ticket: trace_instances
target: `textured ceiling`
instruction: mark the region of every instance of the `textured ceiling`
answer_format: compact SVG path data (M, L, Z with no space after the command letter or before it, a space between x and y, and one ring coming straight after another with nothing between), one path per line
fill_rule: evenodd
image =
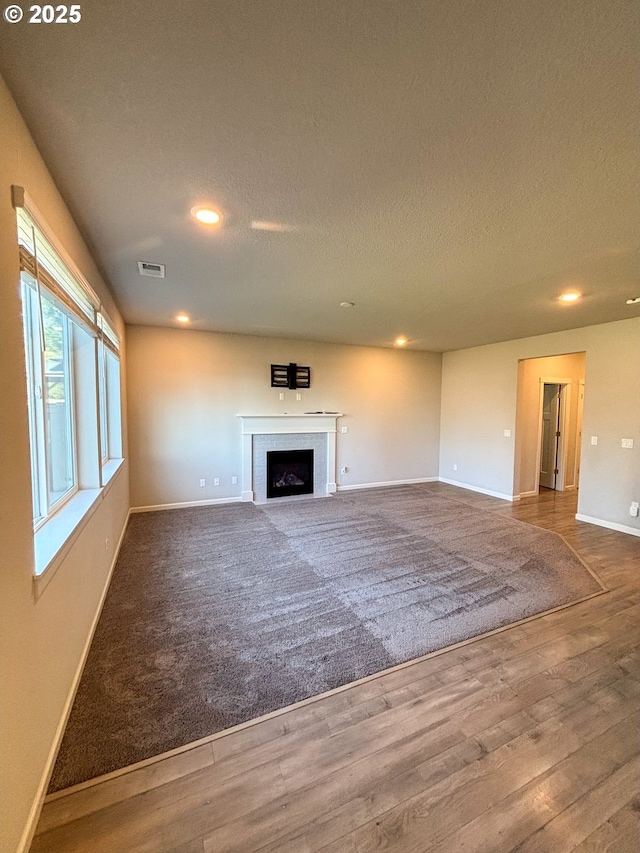
M624 299L638 294L639 156L637 70L639 31L636 0L261 0L96 0L82 5L83 22L73 25L0 24L1 70L67 202L107 278L128 323L170 325L179 309L193 315L195 328L387 346L402 333L416 349L449 350L639 315ZM195 223L188 213L195 203L211 203L224 213L224 226L213 232ZM167 280L139 277L137 260L166 264ZM296 226L280 233L250 229L254 219ZM585 297L574 306L559 305L557 295L576 287Z

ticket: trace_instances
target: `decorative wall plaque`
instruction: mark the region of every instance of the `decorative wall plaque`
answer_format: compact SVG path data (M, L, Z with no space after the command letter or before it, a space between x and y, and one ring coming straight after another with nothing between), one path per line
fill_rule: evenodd
M310 388L310 368L307 366L300 366L295 363L290 363L287 365L271 365L271 387L275 387L292 389L303 388Z

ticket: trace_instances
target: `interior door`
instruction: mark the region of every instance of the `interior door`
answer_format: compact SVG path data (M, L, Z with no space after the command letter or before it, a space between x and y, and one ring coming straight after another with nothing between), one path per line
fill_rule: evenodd
M545 384L543 390L543 401L540 462L540 477L539 482L540 486L555 490L556 481L559 429L560 401L561 386L557 384Z

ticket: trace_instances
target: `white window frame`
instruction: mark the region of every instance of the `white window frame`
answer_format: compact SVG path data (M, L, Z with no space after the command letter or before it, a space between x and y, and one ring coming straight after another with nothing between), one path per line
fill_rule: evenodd
M103 468L107 463L109 459L109 424L107 398L107 389L106 360L107 356L104 341L99 339L97 343L97 372L98 376L97 387L98 406L100 449L101 464Z
M120 377L119 339L95 293L48 227L22 187L13 187L13 200L17 215L20 262L29 410L31 481L34 512L34 538L36 595L40 594L61 562L67 545L78 533L93 513L103 492L123 464ZM65 431L66 450L72 460L73 475L71 488L51 501L47 433L49 427L46 397L45 352L42 302L44 298L62 312L65 359L65 397L70 425Z
M122 457L121 369L118 337L105 315L100 312L98 319L99 336L97 343L97 361L98 413L100 437L100 451L102 458L102 485L106 484L117 468L118 461Z
M72 348L73 322L48 293L40 293L34 283L28 281L28 274L22 272L23 313L27 369L34 529L38 529L78 491L78 467L76 451L76 428ZM62 316L64 357L66 362L65 387L68 413L68 445L65 449L71 461L71 484L60 496L52 500L50 476L51 469L49 420L47 410L49 403L47 396L47 377L45 361L43 320L41 306L41 299L51 302Z
M23 304L23 316L29 422L31 469L31 478L34 528L37 528L46 518L46 491L43 487L43 478L39 475L39 471L46 470L45 439L43 432L43 419L40 413L41 408L35 388L40 387L40 397L42 397L42 360L40 356L41 347L34 344L34 339L39 333L39 323L35 323L33 306L28 304L35 301L31 288L24 281L21 283Z

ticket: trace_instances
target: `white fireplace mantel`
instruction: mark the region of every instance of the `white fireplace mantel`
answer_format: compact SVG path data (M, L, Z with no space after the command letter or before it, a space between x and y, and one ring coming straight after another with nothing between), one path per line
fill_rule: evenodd
M242 424L242 486L241 501L254 502L256 498L254 487L254 444L253 437L257 435L272 435L277 436L306 434L313 433L326 435L327 442L326 463L326 495L337 492L336 477L336 445L337 419L342 416L341 413L324 413L307 414L238 414Z

